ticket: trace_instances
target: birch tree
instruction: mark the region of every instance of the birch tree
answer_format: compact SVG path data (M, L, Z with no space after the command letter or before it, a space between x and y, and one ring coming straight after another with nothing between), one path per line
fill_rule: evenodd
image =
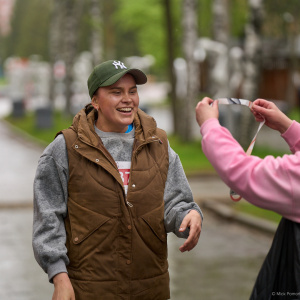
M184 56L186 61L187 73L187 93L186 98L182 104L181 102L182 107L181 111L182 111L181 125L183 130L181 132L181 138L185 141L190 141L192 138L192 122L194 119L194 108L196 103L196 99L198 95L199 87L199 77L200 71L196 60L194 55L197 41L198 37L197 30L197 0L183 0L182 14L183 34L183 48Z
M62 2L59 0L54 0L52 9L51 14L49 33L49 46L50 62L52 73L51 71L50 84L50 91L49 95L50 103L53 109L54 104L55 94L55 84L54 71L53 73L55 63L61 58L61 52L62 36L60 31L62 27Z
M172 110L173 118L173 122L174 134L179 134L179 114L177 101L176 90L176 81L173 64L174 64L174 35L173 30L172 9L171 0L163 0L164 9L165 13L166 27L166 40L167 58L168 74L171 87L170 95L171 101Z
M261 75L261 48L262 44L261 35L263 19L263 0L248 0L250 13L249 21L246 25L245 32L244 57L244 81L242 89L242 98L254 101L258 96L259 90L259 86ZM246 147L249 142L249 137L252 133L251 126L251 120L253 117L247 110L243 110L241 121L241 131L240 142L243 147Z
M78 33L80 17L83 9L84 0L62 0L63 21L64 25L61 31L62 32L64 41L63 46L63 58L65 62L66 69L65 84L66 110L65 111L66 115L72 115L71 108L71 99L73 94L72 90L73 76L73 67L77 52Z
M212 8L213 12L213 34L214 40L215 40L222 43L226 45L228 45L229 39L229 27L230 29L228 10L228 0L214 0Z
M91 45L90 47L93 59L93 65L95 65L99 64L102 60L102 51L103 53L102 38L103 34L102 33L102 15L99 0L90 0L90 6L91 28Z
M215 88L214 97L228 97L230 92L229 91L229 74L228 57L229 35L229 25L228 4L228 0L214 0L212 5L213 15L213 36L214 40L222 44L220 47L216 46L222 55L218 54L220 59L218 61L220 62L218 66L214 68L213 76L218 78L217 79L218 84ZM221 49L225 49L222 52Z
M212 69L212 80L211 81L213 85L211 89L213 92L213 96L215 99L221 97L233 97L236 91L230 88L230 82L231 72L229 64L230 63L229 52L230 27L229 14L229 5L228 0L214 0L212 7L213 15L212 13L213 21L213 36L215 41L219 43L219 45L216 45L214 50L218 55L217 59L214 59L214 62L209 62L215 66ZM225 125L235 137L237 127L234 109L234 107L225 105L227 106L219 106L220 116L223 112L224 117L222 118L224 127Z

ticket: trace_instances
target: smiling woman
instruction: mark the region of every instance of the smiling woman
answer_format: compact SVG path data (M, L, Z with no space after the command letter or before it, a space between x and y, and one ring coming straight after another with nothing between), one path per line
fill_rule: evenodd
M111 86L101 87L96 91L92 99L92 105L98 112L98 118L96 122L97 128L105 132L118 132L123 133L127 131L129 125L133 123L134 118L138 109L139 102L139 98L135 81L133 76L129 74L125 74L124 76Z
M167 232L173 232L178 236L186 239L179 248L180 252L190 251L197 245L200 235L202 223L202 213L199 207L193 200L193 196L178 155L171 148L165 132L158 127L155 120L138 108L139 104L139 97L136 85L146 83L147 77L141 70L127 68L121 61L107 61L95 67L88 80L88 90L92 101L75 116L71 127L58 133L56 138L45 150L39 162L34 184L35 198L33 245L36 259L48 274L49 279L55 286L53 300L58 300L60 295L67 295L64 299L77 300L103 299L140 299L147 300L160 299L165 300L170 298L167 252Z

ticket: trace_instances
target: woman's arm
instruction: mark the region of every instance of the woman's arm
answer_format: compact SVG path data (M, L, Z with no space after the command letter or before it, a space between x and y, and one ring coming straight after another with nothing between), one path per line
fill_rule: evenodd
M220 125L217 119L217 105L209 106L211 99L206 98L197 105L196 111L198 123L201 124L202 144L203 151L222 179L230 188L239 194L248 201L257 206L274 211L293 221L300 222L300 187L299 183L300 175L300 151L294 154L276 158L268 155L264 160L254 156L247 156L242 148L239 144L232 136L228 130Z

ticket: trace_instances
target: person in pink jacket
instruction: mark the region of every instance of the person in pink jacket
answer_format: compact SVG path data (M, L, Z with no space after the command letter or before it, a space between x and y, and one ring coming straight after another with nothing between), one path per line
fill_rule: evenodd
M205 98L196 106L196 116L198 124L201 126L202 142L202 148L204 153L225 183L238 194L251 203L262 208L274 211L288 219L296 222L300 222L300 124L288 118L285 114L280 111L274 103L261 99L254 101L252 111L257 121L262 121L265 117L265 124L271 128L280 132L282 136L288 144L293 154L278 157L268 156L264 159L254 156L248 156L239 144L232 136L228 130L220 125L218 119L218 102L209 98Z
M279 110L274 103L263 99L254 100L251 110L256 120L261 121L265 120L265 125L280 132L281 136L288 144L292 153L281 157L268 156L263 159L255 156L249 156L232 136L230 132L219 123L218 102L206 97L196 105L196 117L202 137L202 150L221 178L229 187L246 200L256 206L276 212L283 217L278 227L270 250L259 273L250 298L251 300L280 299L300 299L300 124L292 120Z

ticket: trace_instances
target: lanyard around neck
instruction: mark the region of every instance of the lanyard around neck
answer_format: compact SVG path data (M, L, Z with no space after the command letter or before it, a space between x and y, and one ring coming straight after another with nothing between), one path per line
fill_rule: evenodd
M228 105L243 105L249 107L251 110L251 108L253 104L251 101L243 99L233 98L219 98L215 100L217 100L219 104ZM264 120L261 122L260 123L256 133L249 146L246 152L247 155L251 155L253 149L256 141L257 136L260 130L264 124L265 122L265 120ZM230 190L230 196L233 201L237 201L241 200L242 197L236 193L232 190Z

